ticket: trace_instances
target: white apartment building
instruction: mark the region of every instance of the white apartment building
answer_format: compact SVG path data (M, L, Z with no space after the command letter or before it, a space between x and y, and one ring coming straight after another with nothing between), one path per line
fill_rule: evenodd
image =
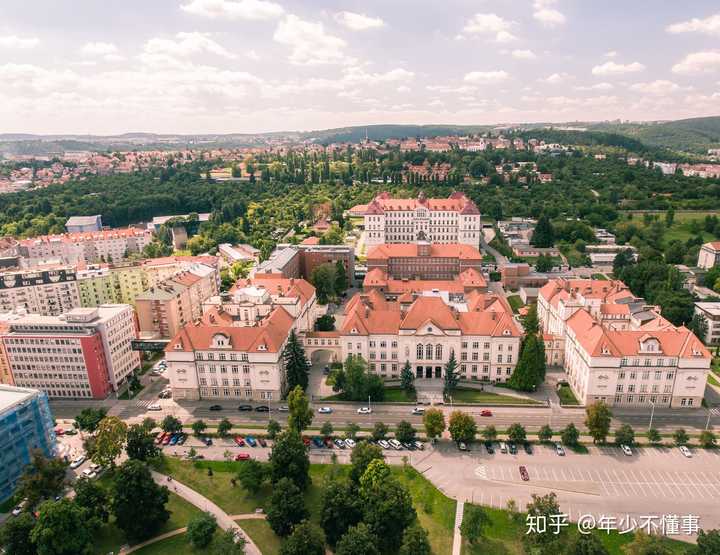
M456 192L447 199L427 199L421 191L417 199L398 199L390 197L390 193L382 193L377 196L365 207L355 207L349 211L356 214L361 211L364 215L364 228L368 247L389 243L412 243L421 239L434 243L456 243L478 247L481 231L481 215L475 203L462 193Z
M720 242L709 242L704 244L703 244L699 252L697 264L699 268L709 269L717 265L720 260Z
M706 345L716 345L720 344L720 302L696 302L694 312L695 314L704 316L707 326L706 336L702 338Z
M37 268L25 270L4 272L0 274L0 312L7 312L20 308L24 309L29 313L51 316L58 315L82 305L74 267L68 266L55 266L53 267Z
M469 293L461 300L450 300L448 293L429 291L413 294L408 293L393 301L388 301L377 289L365 294L356 294L348 304L343 324L339 332L339 340L343 360L348 356L360 356L368 362L369 370L386 379L397 379L405 362L409 362L417 378L442 380L449 357L454 353L461 379L474 381L506 382L513 373L519 354L521 332L513 319L511 310L503 298L474 291Z

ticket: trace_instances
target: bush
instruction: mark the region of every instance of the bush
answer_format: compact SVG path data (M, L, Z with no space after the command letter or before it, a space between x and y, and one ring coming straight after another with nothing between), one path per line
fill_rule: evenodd
M206 512L191 519L187 527L187 537L194 548L199 549L205 548L211 543L214 534L217 528L217 522L214 516Z

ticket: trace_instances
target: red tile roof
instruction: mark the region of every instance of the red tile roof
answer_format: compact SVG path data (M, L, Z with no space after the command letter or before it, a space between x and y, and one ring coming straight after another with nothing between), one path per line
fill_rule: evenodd
M430 245L430 257L437 258L458 258L464 260L475 260L480 261L482 257L478 249L468 245L458 244L436 244L434 243ZM368 253L367 257L368 261L375 259L400 258L411 258L418 257L418 244L383 244L375 247Z

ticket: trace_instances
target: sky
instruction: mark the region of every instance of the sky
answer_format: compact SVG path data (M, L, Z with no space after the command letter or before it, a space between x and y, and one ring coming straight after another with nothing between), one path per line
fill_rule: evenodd
M720 5L714 0L377 0L4 0L0 1L0 133L44 133L117 134L127 132L184 133L248 133L301 130L388 123L484 124L605 120L663 120L720 114Z

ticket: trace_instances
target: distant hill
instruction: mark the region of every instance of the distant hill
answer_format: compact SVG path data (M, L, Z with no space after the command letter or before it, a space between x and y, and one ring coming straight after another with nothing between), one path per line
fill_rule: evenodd
M371 140L379 141L394 138L428 137L461 135L483 133L493 129L492 125L469 125L465 126L457 125L370 125L313 131L303 133L303 138L326 144L338 142L358 142L364 140L366 136Z

